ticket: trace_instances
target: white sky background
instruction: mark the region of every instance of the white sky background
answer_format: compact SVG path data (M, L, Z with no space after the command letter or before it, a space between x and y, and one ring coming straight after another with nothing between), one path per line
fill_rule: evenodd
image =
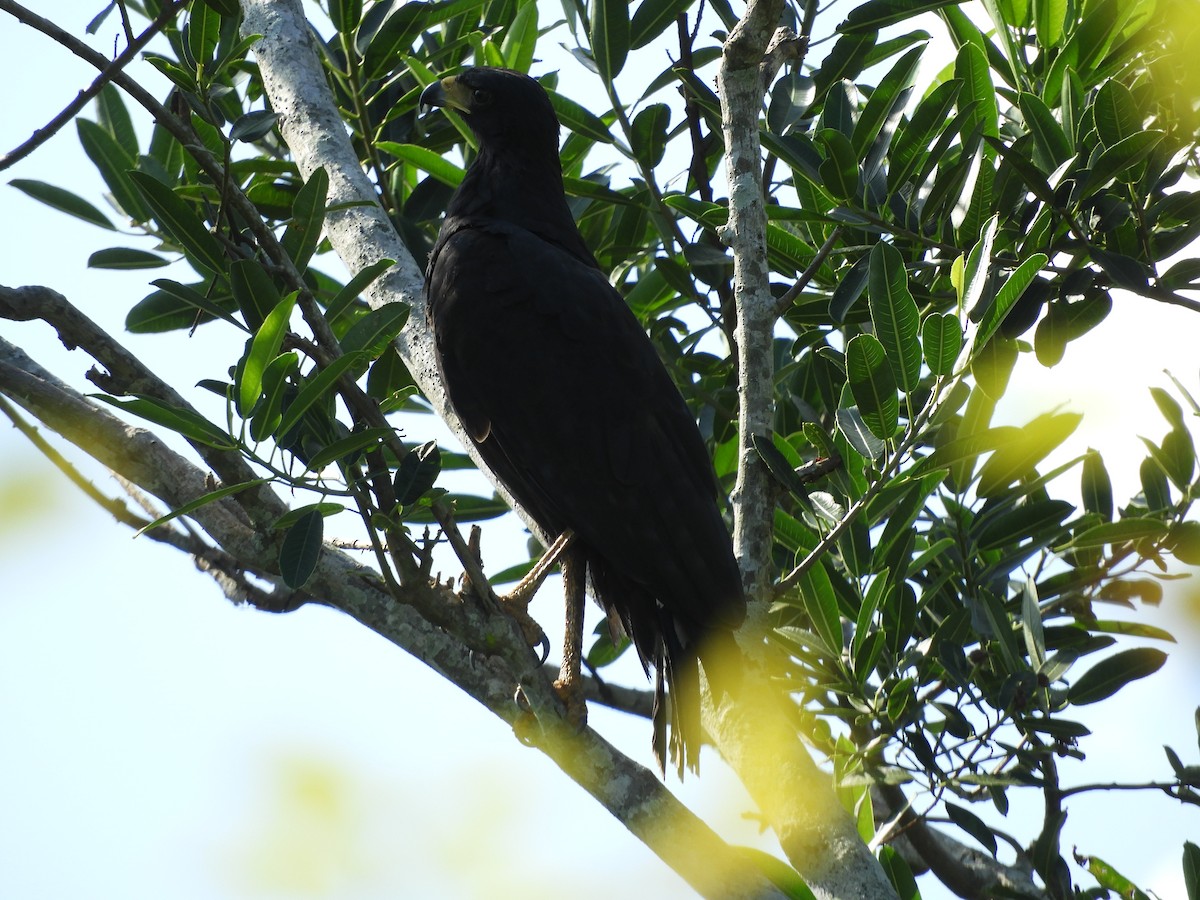
M315 607L280 617L232 607L181 553L136 539L67 483L17 432L0 426L0 896L7 898L226 898L523 897L691 896L690 890L541 755L518 745L507 727L431 672L345 616ZM148 246L60 215L6 185L11 178L34 178L67 187L97 203L104 189L70 126L29 159L3 174L0 190L0 284L44 284L59 290L176 385L219 376L235 357L227 329L144 337L124 334L123 317L157 274L88 271L87 254L107 246ZM1108 320L1049 371L1026 359L1002 407L1004 419L1017 425L1061 403L1087 414L1069 449L1099 448L1113 473L1118 504L1138 487L1120 479L1145 455L1137 434L1159 439L1166 427L1145 389L1168 384L1166 367L1198 395L1195 314L1124 296ZM1196 589L1188 619L1178 594L1137 615L1180 636L1163 671L1081 717L1093 730L1086 766L1063 761L1064 784L1169 776L1162 743L1197 761L1192 711L1200 701ZM1183 897L1179 863L1183 839L1200 840L1200 813L1156 793L1097 794L1073 800L1063 849L1098 854L1165 898ZM0 84L6 85L0 147L13 148L94 77L94 72L43 38L5 18L0 21ZM755 842L739 787L710 755L702 777L683 786L684 799L737 842ZM42 323L0 323L0 333L72 383L85 388L86 356L65 351ZM591 721L628 753L650 763L648 724L596 708ZM483 533L488 569L495 572L520 558L520 528L492 526ZM103 0L63 0L52 5L57 21L78 35ZM591 107L596 89L579 66L565 62L560 88ZM560 596L550 587L535 600L534 614L551 629L560 628ZM1037 806L1014 803L1009 831L1027 833L1020 816L1040 817ZM408 424L413 440L445 434L428 419ZM112 18L92 45L108 53L118 23ZM630 98L640 91L641 72L629 71L620 82ZM114 481L93 467L87 471L107 494L120 493ZM927 883L925 897L947 896Z

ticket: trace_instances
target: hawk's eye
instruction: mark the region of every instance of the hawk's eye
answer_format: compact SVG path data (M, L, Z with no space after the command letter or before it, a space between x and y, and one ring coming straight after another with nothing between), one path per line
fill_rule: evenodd
M490 91L483 89L475 89L473 92L473 99L476 105L481 106L485 106L490 103L492 99L492 95Z

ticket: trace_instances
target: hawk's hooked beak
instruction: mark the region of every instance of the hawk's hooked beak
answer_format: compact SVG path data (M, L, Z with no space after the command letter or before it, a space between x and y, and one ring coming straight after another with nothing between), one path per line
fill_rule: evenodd
M426 88L420 96L419 105L422 110L434 107L448 107L465 113L470 111L471 92L467 87L461 84L455 76L448 76L433 83Z

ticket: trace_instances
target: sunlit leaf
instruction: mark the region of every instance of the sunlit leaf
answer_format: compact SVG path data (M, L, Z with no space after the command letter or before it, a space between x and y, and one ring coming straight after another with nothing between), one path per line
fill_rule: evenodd
M953 313L938 314L933 312L926 319L921 328L921 343L926 363L935 375L948 375L952 373L962 347L963 331L958 319Z
M868 291L870 313L876 336L881 343L898 385L903 392L911 393L919 383L922 355L918 334L920 325L918 309L908 287L908 281L903 259L898 251L886 242L879 242L872 249L870 255Z
M230 485L226 485L202 495L162 516L135 532L135 537L160 526L182 515L189 515L198 509L209 504L270 481L267 477Z
M899 405L896 382L883 346L873 335L861 334L851 339L847 347L846 358L848 382L863 419L872 433L882 440L890 440L895 433L898 422Z
M591 0L591 9L589 34L591 42L592 57L602 78L611 82L623 68L630 44L629 4L624 0Z
M90 395L111 405L175 432L198 443L221 449L234 449L237 443L225 430L213 424L194 411L166 403L150 397L139 396L132 399L122 399L100 394Z
M1057 413L1038 416L1014 434L1010 442L998 448L984 464L979 473L978 494L983 497L995 496L1017 479L1029 473L1075 431L1083 417L1076 413Z
M266 318L254 336L240 372L241 380L237 397L237 406L242 415L248 415L261 393L263 375L268 365L278 354L284 337L287 333L290 317L298 295L293 291L283 298Z

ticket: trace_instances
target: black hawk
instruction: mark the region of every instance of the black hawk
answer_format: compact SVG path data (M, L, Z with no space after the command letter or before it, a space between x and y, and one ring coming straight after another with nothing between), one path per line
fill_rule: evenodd
M737 562L716 500L718 488L697 423L638 321L601 270L577 228L566 202L559 156L559 123L546 91L531 77L512 71L479 66L434 83L423 92L421 104L456 109L478 138L478 153L449 205L427 268L426 289L440 372L450 401L483 459L537 524L551 537L573 532L563 577L576 570L582 599L582 574L613 625L629 636L644 666L656 669L655 753L663 764L668 720L671 724L670 751L679 768L696 767L700 740L698 658L712 682L726 683L736 664L716 662L734 647L731 634L744 617L745 604Z

